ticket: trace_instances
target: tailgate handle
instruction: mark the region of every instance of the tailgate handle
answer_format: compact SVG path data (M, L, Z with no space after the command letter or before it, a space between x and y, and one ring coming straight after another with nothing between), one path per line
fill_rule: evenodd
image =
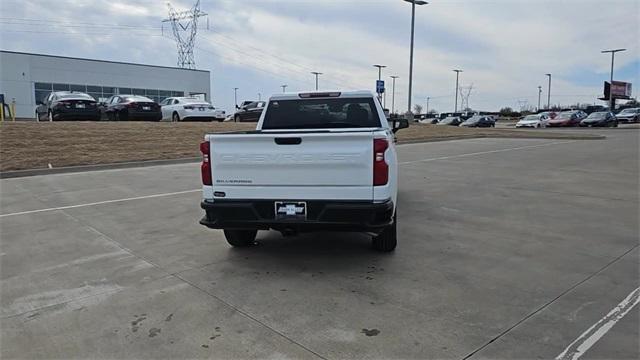
M283 137L279 138L274 138L275 143L279 145L297 145L301 144L302 140L300 137Z

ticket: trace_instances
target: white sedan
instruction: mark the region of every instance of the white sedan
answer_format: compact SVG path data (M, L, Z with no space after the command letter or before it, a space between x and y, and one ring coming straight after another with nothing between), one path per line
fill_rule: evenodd
M516 128L523 127L527 127L538 128L543 127L543 128L547 126L549 122L549 117L544 114L536 114L532 115L528 115L523 118L516 123Z
M225 111L217 109L206 101L193 97L171 97L164 99L161 103L162 119L175 122L182 121L223 121L225 117Z

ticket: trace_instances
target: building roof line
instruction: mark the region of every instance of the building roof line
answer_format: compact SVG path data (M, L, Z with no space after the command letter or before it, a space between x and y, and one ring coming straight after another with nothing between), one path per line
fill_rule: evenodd
M139 66L150 67L163 68L176 70L193 71L203 72L210 73L210 70L191 69L187 69L183 68L166 66L155 65L134 63L130 62L121 62L117 61L103 60L83 58L63 56L54 55L46 54L32 53L12 51L4 50L0 50L0 53L18 54L23 55L36 56L56 58L76 60L89 61L97 62L118 64Z

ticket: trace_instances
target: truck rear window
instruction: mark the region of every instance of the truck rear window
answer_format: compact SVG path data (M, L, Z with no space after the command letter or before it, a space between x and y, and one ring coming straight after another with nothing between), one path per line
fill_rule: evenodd
M328 99L272 100L267 107L262 129L307 129L330 128L366 128L371 127L376 128L382 126L376 110L373 98L332 98Z

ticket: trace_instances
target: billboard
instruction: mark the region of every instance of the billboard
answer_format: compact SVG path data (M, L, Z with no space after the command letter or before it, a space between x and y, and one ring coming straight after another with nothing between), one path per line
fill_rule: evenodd
M616 99L630 99L632 95L632 84L630 83L619 81L613 81L611 85L609 82L605 81L604 86L604 95L602 100L610 100L610 94Z

